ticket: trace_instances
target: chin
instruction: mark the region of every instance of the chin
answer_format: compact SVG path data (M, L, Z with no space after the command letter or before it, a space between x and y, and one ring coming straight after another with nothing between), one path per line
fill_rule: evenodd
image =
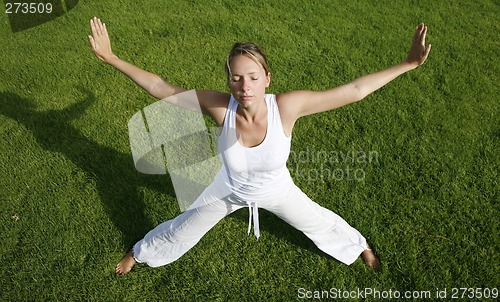
M247 108L251 107L254 103L253 101L245 100L241 100L238 102L242 107Z

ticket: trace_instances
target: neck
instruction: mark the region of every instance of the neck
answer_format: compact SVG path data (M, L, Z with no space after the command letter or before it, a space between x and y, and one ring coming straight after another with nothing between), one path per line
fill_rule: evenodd
M237 112L242 118L249 122L252 122L258 118L265 112L267 108L266 103L264 98L259 102L257 102L249 106L245 107L239 103L238 105Z

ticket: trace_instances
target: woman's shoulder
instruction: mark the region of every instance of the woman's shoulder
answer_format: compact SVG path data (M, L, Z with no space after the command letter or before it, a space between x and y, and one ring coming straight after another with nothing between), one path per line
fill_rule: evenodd
M297 95L294 93L280 93L275 95L277 105L285 134L288 136L290 136L292 132L294 124L298 118L297 111Z
M295 111L297 110L293 110L298 106L298 99L300 99L300 92L296 91L291 92L281 93L275 95L276 101L277 104L280 110L281 111L286 112L290 112L290 113Z
M231 94L212 90L198 90L197 93L198 100L204 114L211 116L218 125L222 125L227 110L231 99Z

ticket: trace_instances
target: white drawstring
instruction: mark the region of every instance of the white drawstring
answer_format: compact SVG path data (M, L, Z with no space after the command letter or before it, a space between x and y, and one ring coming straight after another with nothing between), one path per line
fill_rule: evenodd
M249 223L247 235L249 235L251 230L252 221L252 217L253 215L254 234L257 239L259 239L260 235L259 222L258 212L258 208L255 202L249 204Z

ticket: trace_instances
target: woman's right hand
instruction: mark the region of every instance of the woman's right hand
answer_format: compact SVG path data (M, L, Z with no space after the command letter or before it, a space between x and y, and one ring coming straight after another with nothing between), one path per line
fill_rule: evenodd
M407 57L405 61L412 65L414 68L419 66L423 64L426 60L428 56L431 49L432 44L426 45L425 42L428 27L421 23L416 28L411 47Z
M115 55L112 52L110 41L107 31L106 24L102 23L101 20L95 17L89 21L90 22L92 33L93 34L88 36L88 39L94 53L98 58L106 62Z

